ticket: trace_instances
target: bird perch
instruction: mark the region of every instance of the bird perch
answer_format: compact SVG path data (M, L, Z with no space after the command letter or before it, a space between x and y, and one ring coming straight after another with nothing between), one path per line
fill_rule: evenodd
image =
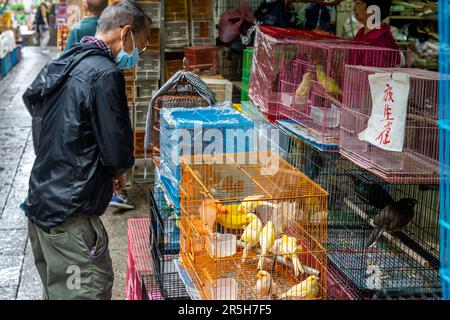
M302 265L305 271L305 273L319 277L320 273L319 271L315 269L308 266ZM293 268L293 266L292 262L287 261L285 257L279 255L278 254L277 259L278 262L291 268ZM237 245L242 248L245 248L245 244L241 241L237 241ZM253 251L258 254L262 253L261 252L260 248L254 248ZM269 257L265 257L265 259L267 259L271 261L273 261L273 259Z
M423 268L429 268L430 264L427 260L422 257L416 252L404 244L401 240L394 236L393 236L385 231L382 231L382 235L388 240L393 243L402 251L413 259L420 264ZM344 201L346 205L347 205L356 213L363 219L367 221L372 227L376 227L374 223L373 224L373 219L369 217L366 213L355 204L347 198Z

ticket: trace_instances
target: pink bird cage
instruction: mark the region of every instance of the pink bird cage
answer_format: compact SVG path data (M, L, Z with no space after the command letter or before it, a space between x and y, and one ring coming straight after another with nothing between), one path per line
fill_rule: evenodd
M346 66L345 71L344 100L341 116L340 137L340 153L360 167L369 171L390 183L437 184L439 180L438 158L439 154L437 122L438 118L439 96L439 73L420 69L399 69ZM365 141L359 140L358 134L367 128L372 109L372 100L368 77L373 74L382 72L398 72L410 74L410 88L408 100L403 149L402 152L387 151Z
M278 98L280 105L279 110L281 119L289 119L285 123L295 127L296 133L319 149L326 151L338 151L339 141L340 110L342 106L344 81L344 69L346 65L359 65L377 67L399 67L412 66L412 56L410 52L369 46L352 42L338 41L297 41L297 50L295 58L283 57L283 68L280 73L280 88Z
M276 27L260 26L257 31L255 39L254 52L249 85L249 96L253 103L260 108L263 113L269 120L274 121L278 119L280 115L279 108L280 70L284 69L288 66L282 64L295 58L298 48L298 40L341 39L327 33L280 28Z

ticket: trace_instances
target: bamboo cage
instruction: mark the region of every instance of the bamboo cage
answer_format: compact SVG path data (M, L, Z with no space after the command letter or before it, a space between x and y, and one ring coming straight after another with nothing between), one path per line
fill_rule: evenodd
M205 156L194 156L183 159L180 193L181 201L180 238L180 252L187 271L194 280L203 299L237 300L271 299L327 299L327 205L328 193L315 183L276 154L269 152L256 152Z

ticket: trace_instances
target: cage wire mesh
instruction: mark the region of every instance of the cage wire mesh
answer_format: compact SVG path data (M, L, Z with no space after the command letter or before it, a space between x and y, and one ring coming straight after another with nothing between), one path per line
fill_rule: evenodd
M279 117L279 108L282 108L278 100L279 96L279 88L280 72L283 67L283 61L291 61L296 55L298 47L295 40L310 40L335 39L335 37L311 31L284 29L265 26L259 26L256 31L253 58L249 88L249 94L251 101L261 108L264 113L268 114L271 119L277 120Z
M449 212L450 204L450 185L449 181L450 171L450 139L450 121L448 111L450 91L450 81L440 81L440 119L439 123L440 131L440 154L441 192L441 201L440 205L441 211L441 274L443 279L442 284L442 291L443 299L450 300L450 216ZM450 74L450 0L439 0L439 24L440 46L439 52L441 76Z
M174 263L174 260L179 258L179 255L176 250L172 252L165 251L167 252L162 253L155 239L150 242L152 242L151 253L153 261L153 274L162 297L166 300L186 300L190 298L187 292L186 287L182 281Z
M388 183L360 168L348 160L341 158L330 159L330 154L317 151L322 158L328 158L326 162L319 160L319 167L322 167L317 176L318 183L335 198L329 200L328 251L329 263L341 272L348 280L349 285L362 298L368 299L378 296L403 298L409 296L427 296L434 297L440 295L439 256L440 249L439 236L439 191L436 185L396 184ZM380 224L377 215L399 215L410 206L404 199L414 199L412 206L413 216L410 222L403 228L395 232L383 232L381 237L369 247L371 236ZM310 159L320 159L315 156Z
M201 285L200 289L204 298L209 299L319 299L327 299L327 192L285 161L280 156L270 152L256 153L232 154L186 158L182 170L181 197L180 244L183 260L188 270ZM255 241L259 237L260 247ZM268 288L264 284L273 282Z
M284 55L281 59L277 99L280 106L280 113L282 117L292 120L299 124L297 128L298 133L305 138L312 141L320 148L327 145L338 147L339 139L340 109L342 105L344 90L344 65L358 65L384 67L411 66L412 62L412 56L410 52L362 45L341 41L334 42L320 41L300 41L290 42L286 41L285 46L291 48L293 55Z
M150 205L151 221L152 235L150 240L156 241L156 244L162 253L167 253L176 254L179 250L179 237L178 216L176 210L170 206L165 197L163 189L158 185L150 184L149 188L150 192Z
M392 183L412 183L435 184L439 183L438 159L439 155L437 116L438 118L439 74L431 71L416 69L393 69L346 66L345 71L345 91L344 106L341 113L340 138L340 149L342 155L356 163L363 168ZM367 128L372 109L371 91L369 84L369 76L381 72L399 72L408 74L410 78L410 89L408 101L403 152L386 151L359 139L358 134Z
M287 161L329 192L328 212L328 298L333 299L407 299L413 297L417 299L438 299L440 295L439 258L440 247L439 238L439 190L435 184L391 184L366 171L339 155L318 150L300 139L280 129L277 147L288 153ZM373 219L392 201L398 201L405 198L415 199L414 216L407 226L400 232L385 235L370 248L365 247L373 229ZM269 126L276 128L275 124L266 121L261 113L251 103L243 103L241 110L252 118L257 130Z

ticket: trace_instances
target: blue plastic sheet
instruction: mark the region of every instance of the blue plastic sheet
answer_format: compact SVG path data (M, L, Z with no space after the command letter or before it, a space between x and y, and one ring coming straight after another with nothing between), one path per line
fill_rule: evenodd
M231 153L252 152L254 144L254 125L251 119L230 107L223 107L214 106L207 108L196 108L192 109L178 108L160 110L160 144L161 148L160 167L161 183L171 198L175 206L179 209L179 185L181 178L181 157L186 156L204 154L216 154Z

